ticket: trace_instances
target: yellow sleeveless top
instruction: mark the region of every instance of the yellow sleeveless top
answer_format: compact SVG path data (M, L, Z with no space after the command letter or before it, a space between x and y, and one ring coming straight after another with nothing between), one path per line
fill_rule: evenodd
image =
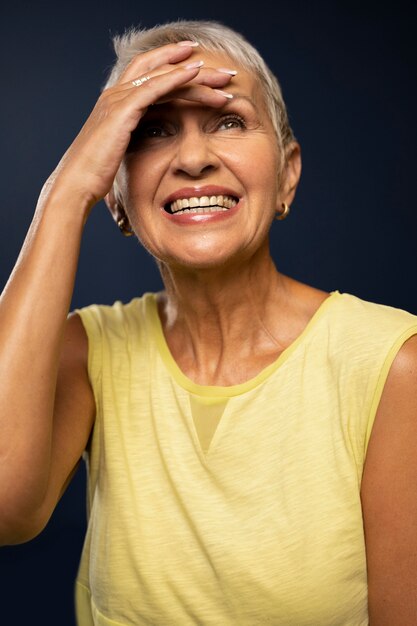
M159 318L154 294L110 306L90 306L79 311L89 339L89 371L97 406L96 422L85 458L88 470L88 527L76 584L78 626L364 626L368 624L366 565L360 495L360 484L367 445L378 403L391 363L404 341L417 331L417 317L397 309L363 301L353 296L333 291L298 338L276 361L246 383L228 387L200 386L181 373L166 344Z

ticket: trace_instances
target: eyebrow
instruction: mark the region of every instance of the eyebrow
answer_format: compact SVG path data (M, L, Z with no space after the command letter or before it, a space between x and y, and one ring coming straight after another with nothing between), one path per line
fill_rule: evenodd
M232 106L234 102L241 100L249 103L252 108L256 111L258 110L258 106L255 102L252 97L241 93L233 93L233 98L227 100L221 108L227 108ZM171 100L157 105L151 109L149 109L143 119L146 117L153 117L153 113L156 114L156 110L160 107L166 110L173 108ZM206 109L213 109L208 104Z
M233 97L230 101L230 103L237 100L244 100L250 103L255 109L257 108L255 103L253 99L249 96L243 94L235 93L237 94L233 94L232 93Z

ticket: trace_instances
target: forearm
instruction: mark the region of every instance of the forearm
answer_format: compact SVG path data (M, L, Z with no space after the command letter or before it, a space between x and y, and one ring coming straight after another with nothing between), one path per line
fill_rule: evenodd
M71 197L69 192L57 187L43 194L17 263L0 299L0 509L5 519L24 515L40 506L48 484L50 465L55 389L62 339L74 284L81 237L87 209L84 200Z
M102 93L94 108L42 193L35 218L12 276L0 300L0 539L4 528L14 528L14 520L20 520L42 507L42 519L51 511L68 476L79 457L91 431L93 400L84 362L86 350L78 358L73 345L62 345L74 282L83 227L90 206L109 195L134 131L150 106L167 97L171 99L178 90L192 102L203 102L208 106L219 107L225 105L225 96L216 88L226 85L231 79L230 73L212 70L201 78L201 85L191 83L200 73L200 62L182 65L191 56L194 46L187 44L170 44L136 57L126 68L115 85ZM139 90L131 81L154 69L162 68ZM56 393L58 370L60 375L64 368L66 373L63 382L58 378L58 391L66 396L64 407L58 405L60 393ZM73 410L80 414L78 428L74 428ZM79 386L79 406L75 397Z

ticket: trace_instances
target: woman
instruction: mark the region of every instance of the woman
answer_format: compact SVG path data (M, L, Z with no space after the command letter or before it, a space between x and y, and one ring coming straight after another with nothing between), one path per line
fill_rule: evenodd
M2 445L0 525L3 544L27 541L43 529L84 452L89 472L89 522L77 583L77 608L79 625L251 625L412 625L417 616L417 463L414 450L417 439L417 318L403 311L365 302L347 294L325 293L278 273L269 253L268 234L275 217L284 219L294 198L301 171L300 150L290 128L278 84L258 53L238 34L216 23L179 22L140 32L133 31L116 40L118 60L92 114L44 187L25 245L1 300L1 395ZM93 205L103 197L123 234L135 234L158 262L166 290L109 307L92 305L68 315L83 226Z

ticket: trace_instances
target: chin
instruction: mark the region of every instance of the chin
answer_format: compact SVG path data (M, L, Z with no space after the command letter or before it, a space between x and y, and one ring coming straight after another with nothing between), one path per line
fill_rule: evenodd
M263 245L253 239L246 241L241 236L234 242L232 237L220 237L212 236L208 234L190 239L183 238L179 241L176 239L172 241L170 246L158 246L146 245L147 241L142 243L151 255L156 259L157 263L173 270L186 271L199 271L231 268L237 265L241 265Z
M241 266L244 261L250 255L242 253L242 250L236 251L210 248L209 250L197 250L191 251L185 254L184 252L180 255L167 256L163 259L159 258L159 262L173 270L194 272L212 270L218 269L223 271L234 266Z

